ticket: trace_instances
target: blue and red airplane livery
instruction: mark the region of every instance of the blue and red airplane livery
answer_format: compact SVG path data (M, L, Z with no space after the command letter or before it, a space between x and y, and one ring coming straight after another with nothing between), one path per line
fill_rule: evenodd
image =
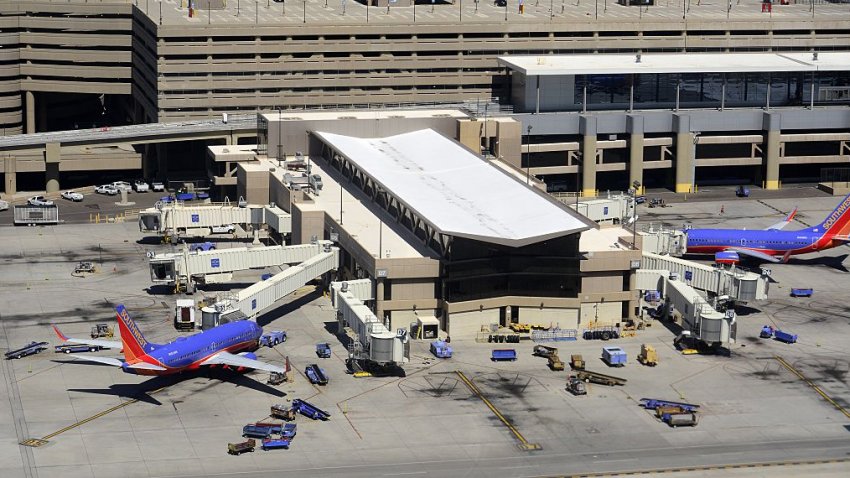
M156 344L147 341L135 322L130 317L123 305L117 305L116 310L121 342L96 339L84 339L67 337L54 325L55 332L64 341L115 349L123 349L124 360L89 355L80 358L91 361L121 367L124 372L142 375L169 375L198 369L203 366L222 366L240 369L257 369L271 372L284 373L284 368L256 360L256 354L250 353L258 348L262 329L257 323L247 320L232 322L186 337L179 337L170 343Z
M727 263L738 262L739 254L770 262L785 262L793 255L809 253L836 247L850 241L850 194L842 201L824 221L816 226L795 231L781 231L794 218L797 210L792 211L785 220L764 230L726 229L690 229L686 231L687 241L687 253L704 254L716 254L716 262Z

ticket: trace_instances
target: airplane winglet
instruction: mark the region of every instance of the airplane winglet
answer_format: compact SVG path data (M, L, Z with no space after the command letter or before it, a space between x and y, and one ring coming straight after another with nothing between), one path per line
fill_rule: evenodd
M798 211L798 209L796 206L787 217L786 216L785 222L789 222L793 220L795 217Z
M63 341L68 341L68 337L63 334L58 328L56 325L51 324L53 328L53 329L59 338Z

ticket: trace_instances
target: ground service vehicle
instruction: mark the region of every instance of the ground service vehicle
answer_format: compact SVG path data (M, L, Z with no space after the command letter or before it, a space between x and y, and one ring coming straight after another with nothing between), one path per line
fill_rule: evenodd
M749 197L750 193L750 189L742 185L741 185L737 187L736 192L736 196L739 197Z
M562 371L566 368L563 362L562 362L556 352L548 357L548 365L551 370L556 371Z
M318 343L316 346L316 355L320 358L331 358L331 349L329 343Z
M282 331L271 331L265 333L260 337L259 341L259 345L262 346L273 347L282 342L286 342L287 336L286 332Z
M160 192L165 191L165 187L163 183L160 181L152 181L151 184L151 188L153 191Z
M149 185L143 180L136 180L133 184L133 189L137 192L148 192L150 189Z
M813 294L813 289L811 288L792 288L791 291L790 295L793 297L811 297Z
M791 334L778 329L774 330L774 339L790 344L796 343L798 336L795 334Z
M577 378L576 376L571 375L567 377L566 390L575 395L586 395L587 393L586 388L584 382Z
M271 405L270 414L273 418L281 419L287 421L291 421L295 419L296 411L291 407L280 404L277 404L272 406Z
M328 420L331 415L327 412L301 399L294 399L292 402L292 406L297 412L314 420Z
M451 358L453 353L452 347L445 342L446 341L439 340L431 342L430 347L430 352L438 358Z
M245 452L253 452L257 442L253 439L249 439L245 441L238 443L228 443L228 453L232 455L238 455Z
M617 366L624 366L627 361L627 356L625 352L619 347L608 346L602 348L602 358L608 365L612 367Z
M547 358L558 353L558 348L541 345L535 345L533 349L533 355L541 357Z
M494 349L491 354L491 361L513 361L517 360L517 355L515 349Z
M86 352L88 351L93 352L97 351L101 349L101 347L93 345L77 344L64 344L55 346L55 353L67 353Z
M305 370L305 374L308 378L312 384L325 385L329 382L326 374L324 370L320 368L317 364L312 364L307 366Z
M235 225L231 224L226 225L212 226L210 229L212 234L233 234L236 229Z
M262 446L263 450L280 449L279 448L288 449L291 443L290 439L283 438L275 439L271 438L267 438L262 440Z
M243 427L242 434L243 437L261 438L270 438L272 431L272 427L266 426L260 426L253 424L251 425L246 425Z
M27 203L32 206L54 206L54 201L50 200L43 196L35 196L28 198Z
M657 355L656 351L654 347L646 344L641 344L641 351L638 357L638 360L641 364L649 366L654 366L658 364Z
M84 198L83 194L73 191L64 191L61 193L61 197L67 200L69 200L75 202L81 202Z
M129 183L125 181L116 181L110 184L110 186L111 186L120 192L121 191L125 191L129 192L133 189L130 183Z
M95 187L94 191L98 194L103 194L113 196L118 194L119 190L111 185L101 185Z
M643 408L656 410L661 407L678 407L687 412L694 412L698 410L700 406L695 404L658 399L646 398L641 398L639 401L640 406L645 407Z
M584 370L585 366L582 355L580 354L572 354L571 357L570 365L573 370Z
M627 379L607 375L589 371L587 370L582 370L576 372L576 377L581 380L587 382L610 386L623 385L627 382Z
M696 412L687 412L689 413L669 414L663 414L661 418L667 424L672 427L685 426L696 426L698 422L698 418Z
M9 209L9 203L6 201L0 200L0 211L4 211Z
M91 328L91 335L90 333L92 339L104 337L112 338L114 334L114 330L106 324L97 324Z
M11 359L15 358L19 359L26 356L39 353L47 349L48 342L33 342L23 347L16 349L10 351L5 353L5 359Z

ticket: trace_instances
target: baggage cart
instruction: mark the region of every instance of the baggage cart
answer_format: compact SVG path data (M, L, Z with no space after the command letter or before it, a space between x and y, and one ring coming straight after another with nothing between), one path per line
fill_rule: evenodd
M696 426L698 422L698 418L696 412L688 412L690 413L670 414L664 414L661 419L670 426L674 428L680 426Z
M811 297L813 294L813 288L792 288L790 293L791 297Z
M267 438L262 440L262 446L263 450L280 449L288 449L291 443L291 439L281 438L277 439L271 438Z
M301 399L294 399L292 402L293 409L305 416L306 416L314 420L328 420L331 415L327 412Z
M245 452L253 452L255 448L256 442L254 439L249 439L245 441L237 443L228 443L228 453L232 455L238 455Z
M26 356L39 353L47 349L48 342L32 342L25 346L5 353L5 359L12 359L14 358L19 359Z
M515 349L494 349L491 354L491 361L516 361L517 355Z
M287 421L291 421L295 419L296 412L291 407L280 404L270 406L270 413L271 417Z
M774 330L774 337L776 340L784 342L790 344L796 343L798 336L795 334L791 334L778 329Z

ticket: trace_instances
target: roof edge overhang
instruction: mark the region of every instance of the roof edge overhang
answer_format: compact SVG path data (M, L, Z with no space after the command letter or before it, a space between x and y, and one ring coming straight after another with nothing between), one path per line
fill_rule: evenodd
M559 231L548 234L517 239L511 239L499 237L475 235L458 233L454 233L449 231L441 231L442 234L454 237L468 239L486 243L490 243L510 247L517 248L539 243L548 240L556 238L580 233L587 230L591 229L591 227L583 227L565 231Z

